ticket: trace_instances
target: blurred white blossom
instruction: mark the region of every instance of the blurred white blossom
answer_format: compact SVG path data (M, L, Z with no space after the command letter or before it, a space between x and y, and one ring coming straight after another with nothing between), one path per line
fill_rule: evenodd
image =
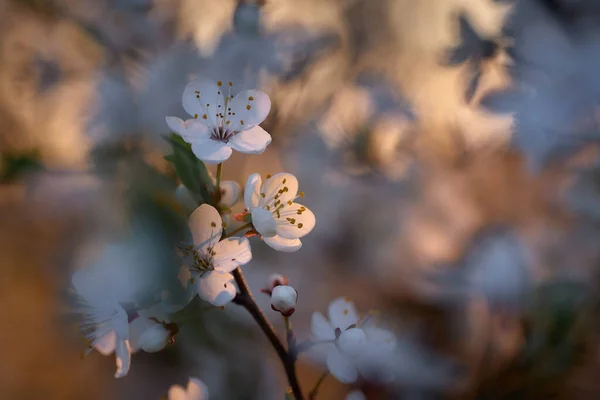
M187 386L185 389L178 385L174 385L170 387L168 394L168 400L209 400L208 388L204 382L197 378L189 378Z

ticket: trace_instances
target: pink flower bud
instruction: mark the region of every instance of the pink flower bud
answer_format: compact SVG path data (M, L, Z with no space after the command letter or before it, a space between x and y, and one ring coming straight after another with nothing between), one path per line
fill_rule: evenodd
M298 296L298 292L293 287L285 285L278 285L273 288L271 298L271 305L272 309L281 313L282 315L287 317L292 315L294 313Z
M279 274L274 274L270 275L267 281L267 287L259 290L263 293L265 293L271 296L274 288L277 286L283 285L287 285L289 282L288 278L283 275Z

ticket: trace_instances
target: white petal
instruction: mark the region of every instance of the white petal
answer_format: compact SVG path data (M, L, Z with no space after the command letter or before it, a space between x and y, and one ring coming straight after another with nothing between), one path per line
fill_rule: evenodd
M226 273L221 273L214 271L208 271L198 279L196 286L198 293L201 298L215 306L220 307L230 302L236 296L236 288L234 284L234 280L233 275Z
M396 349L397 345L397 340L394 334L390 331L383 329L375 327L366 326L362 328L367 336L369 342L369 346L375 348L382 353L391 353Z
M367 399L363 392L359 391L360 390L355 390L353 391L348 393L345 399L346 400L367 400Z
M271 295L271 305L274 310L281 312L285 316L289 316L295 310L297 302L298 293L293 287L286 285L279 285L274 288Z
M142 335L146 330L150 329L158 323L149 319L145 317L140 317L135 318L132 322L129 323L129 341L132 352L137 352L140 348L140 339Z
M285 204L289 201L293 201L297 194L298 188L298 183L297 179L294 175L287 173L278 173L267 179L264 183L261 188L260 206L263 207L267 205L273 207L274 203L278 200Z
M278 218L276 218L276 229L277 235L287 239L301 238L311 232L317 222L312 211L301 204L295 203L290 204L285 203L283 208L280 211Z
M245 187L244 192L244 202L247 209L251 210L259 205L260 191L262 180L259 174L255 173L248 177Z
M355 357L365 350L365 346L367 342L367 338L363 330L359 328L352 328L345 331L343 331L337 341L338 346L341 352L348 355Z
M211 132L210 128L204 123L199 120L195 119L190 119L185 122L185 129L180 132L180 134L185 141L190 144L194 142L194 141L207 140L210 138Z
M150 353L157 352L164 349L168 343L170 336L170 332L161 324L158 323L143 332L139 339L139 345L142 350Z
M236 204L240 196L241 191L241 187L237 182L233 181L222 181L221 184L221 192L222 190L221 199L221 204L226 207L230 208Z
M109 332L104 335L100 338L98 338L95 345L95 349L102 354L106 356L114 352L116 345L117 338L116 334L114 330L110 330Z
M247 154L261 154L271 142L271 135L258 125L253 128L239 132L232 137L229 141L229 145L235 150Z
M315 312L312 314L311 325L311 329L312 333L316 340L320 341L329 340L335 340L335 332L332 326L323 315L319 312Z
M188 400L186 390L182 387L178 385L172 385L169 390L168 393L168 400Z
M239 130L257 125L264 121L269 113L271 106L271 102L267 94L263 92L255 90L250 90L239 93L228 103L228 108L231 108L232 115L230 120L231 122L232 129Z
M209 247L214 247L220 240L222 233L222 220L217 210L213 207L207 204L203 204L194 211L190 216L188 221L188 225L194 241L194 245L201 251L205 251Z
M210 139L202 138L204 139L195 140L191 142L193 152L196 157L206 163L213 164L217 164L225 161L232 155L232 149L228 145L222 142Z
M244 237L231 237L221 241L214 246L213 251L216 253L213 257L213 265L216 272L231 272L239 266L246 264L251 260L252 256L249 240Z
M333 346L327 355L326 362L328 368L331 374L337 378L341 383L351 383L355 382L358 376L358 372L349 356L344 355L336 348Z
M117 335L121 339L129 339L129 331L128 316L125 310L120 306L116 306L115 311L112 318L110 322Z
M186 400L208 400L208 388L204 382L197 378L190 378L187 387L187 396Z
M223 109L224 101L224 92L215 83L197 80L189 83L185 89L182 98L183 108L192 116L197 116L199 120L203 120L204 113L207 115L206 123L211 126L216 126L217 116L220 104Z
M271 237L275 236L276 232L276 222L271 211L268 211L262 208L256 208L251 211L252 223L255 229L264 237Z
M130 367L131 357L131 351L129 343L127 340L118 340L116 346L115 352L116 360L117 370L115 374L115 378L120 378L126 376L128 372Z
M263 241L269 246L275 250L285 252L294 252L300 249L302 246L300 239L286 239L277 235L272 237L263 237Z
M343 297L339 297L331 302L328 309L329 319L333 327L345 331L349 326L357 324L359 316L353 303L350 299Z
M171 131L183 136L182 133L184 131L188 128L187 127L185 123L182 119L175 117L167 116L165 119L168 126Z

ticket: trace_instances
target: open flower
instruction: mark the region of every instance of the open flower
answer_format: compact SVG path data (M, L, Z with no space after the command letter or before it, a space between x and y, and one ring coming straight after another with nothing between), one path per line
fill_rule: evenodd
M245 206L250 214L254 228L262 237L266 244L278 251L290 252L297 251L302 245L300 238L311 232L316 223L314 214L306 207L293 201L297 198L303 196L302 192L298 193L298 181L294 175L287 173L281 173L271 176L263 183L260 175L255 173L248 178L245 188L244 197Z
M208 400L209 397L207 385L199 379L195 378L189 378L187 386L185 389L178 385L174 385L169 389L168 396L168 400Z
M129 324L130 346L133 353L139 350L147 352L157 352L165 348L169 344L174 343L174 337L178 332L178 326L174 323L169 322L168 314L165 311L165 305L162 303L158 303L148 308L137 310L137 316Z
M72 277L72 285L78 297L78 306L75 310L83 315L82 329L88 344L88 349L83 355L87 354L94 348L104 355L115 353L117 369L115 378L126 376L130 368L131 350L128 340L129 336L128 317L126 312L116 299L112 297L112 293L98 285L93 273L88 270L77 270Z
M227 90L220 80L217 84L197 80L189 83L185 88L182 99L184 109L194 118L186 121L173 117L167 117L166 121L171 130L181 135L184 140L192 145L192 150L197 157L207 163L221 163L229 158L233 149L246 154L257 154L262 153L271 141L271 135L258 125L266 118L270 110L271 104L268 95L260 91L254 90L243 91L235 96L231 95L232 83L228 82Z
M223 306L234 298L236 294L236 290L231 272L236 268L249 262L252 256L248 239L243 237L233 237L220 240L222 233L222 222L221 217L215 208L204 203L192 213L188 222L191 233L193 237L194 244L191 254L193 261L189 268L191 281L196 285L196 290L201 298L216 306Z
M313 313L311 325L312 332L318 345L317 349L325 355L327 366L331 374L344 383L353 383L358 377L359 372L366 378L372 380L389 380L389 375L392 374L389 361L396 346L396 341L391 332L368 325L361 321L353 303L348 298L336 298L329 306L328 312L329 316L329 321L319 312Z

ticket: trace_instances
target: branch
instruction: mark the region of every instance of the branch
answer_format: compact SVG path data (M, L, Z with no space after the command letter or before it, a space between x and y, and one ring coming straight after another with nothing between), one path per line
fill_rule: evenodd
M275 350L285 369L286 375L293 394L296 400L304 400L303 394L296 375L295 362L295 357L287 352L274 328L257 304L252 294L239 266L233 273L236 282L240 290L233 301L237 304L242 306L249 312L265 334Z

